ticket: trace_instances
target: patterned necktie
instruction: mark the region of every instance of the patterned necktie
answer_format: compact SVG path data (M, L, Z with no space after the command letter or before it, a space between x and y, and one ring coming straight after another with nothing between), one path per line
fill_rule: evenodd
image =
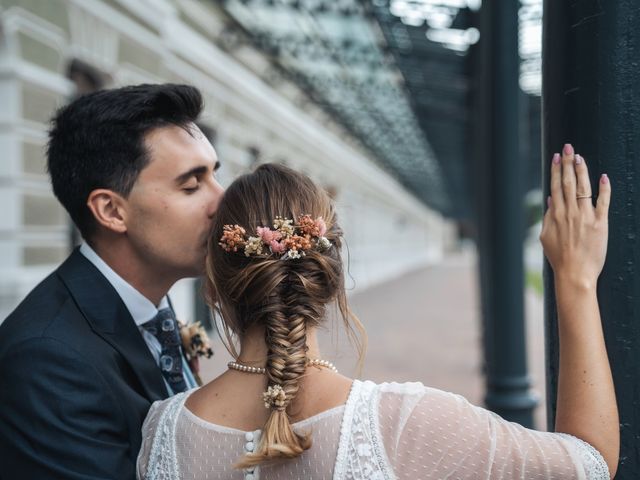
M174 394L185 391L187 388L183 373L182 356L180 347L181 345L181 340L177 321L171 309L166 308L159 311L155 318L141 325L147 331L155 336L159 341L161 348L159 363L163 376L171 388Z

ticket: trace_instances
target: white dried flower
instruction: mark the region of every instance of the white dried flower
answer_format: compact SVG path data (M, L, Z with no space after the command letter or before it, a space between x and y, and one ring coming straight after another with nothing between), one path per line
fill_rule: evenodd
M263 243L261 237L250 237L245 245L244 252L247 257L253 254L261 255L263 250Z
M263 399L265 408L284 408L286 400L286 394L283 388L279 385L273 385L268 387L267 391L263 392Z
M290 249L292 250L288 250L282 257L282 260L298 259L306 255L304 254L306 253L294 249Z
M281 232L285 236L290 236L294 234L295 227L293 225L293 220L277 216L274 221L273 228Z
M331 242L325 237L323 236L318 238L317 242L317 246L320 251L325 251L329 249L332 245Z

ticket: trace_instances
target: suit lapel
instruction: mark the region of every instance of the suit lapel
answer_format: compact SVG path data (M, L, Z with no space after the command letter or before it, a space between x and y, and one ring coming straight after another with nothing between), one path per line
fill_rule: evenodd
M167 398L167 392L162 375L134 321L115 289L93 264L76 249L58 270L58 274L65 285L94 332L106 341L126 359L150 401Z

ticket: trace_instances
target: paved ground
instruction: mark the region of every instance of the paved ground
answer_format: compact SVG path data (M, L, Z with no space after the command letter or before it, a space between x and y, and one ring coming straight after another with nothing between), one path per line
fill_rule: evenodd
M427 385L462 394L475 404L482 404L483 392L483 378L481 374L481 362L478 289L475 266L476 258L472 253L458 253L448 257L440 264L412 272L404 276L353 295L350 300L351 307L364 324L369 336L369 344L362 378L379 381L420 381ZM544 349L541 299L531 292L527 294L528 358L535 391L544 399ZM356 360L355 352L350 346L340 324L327 329L321 337L323 356L335 362L342 373L353 374ZM222 372L230 357L217 339L214 346L217 355L203 365L203 380L209 379ZM543 404L536 412L536 426L542 429L546 423Z

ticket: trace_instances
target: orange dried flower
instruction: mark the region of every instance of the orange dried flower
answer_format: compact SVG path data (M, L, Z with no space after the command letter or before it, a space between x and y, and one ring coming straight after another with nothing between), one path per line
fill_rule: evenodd
M314 236L319 236L319 229L315 222L310 215L306 214L305 215L301 215L298 219L299 228L303 234Z
M311 247L310 235L299 236L301 235L293 235L283 240L286 249L301 251L309 250Z
M218 244L227 252L236 252L240 249L243 249L246 243L245 236L246 230L238 225L224 225L223 230L223 234Z
M313 237L321 237L325 235L327 229L324 221L322 217L319 217L314 220L310 215L306 214L298 217L298 228L305 234L309 235Z

